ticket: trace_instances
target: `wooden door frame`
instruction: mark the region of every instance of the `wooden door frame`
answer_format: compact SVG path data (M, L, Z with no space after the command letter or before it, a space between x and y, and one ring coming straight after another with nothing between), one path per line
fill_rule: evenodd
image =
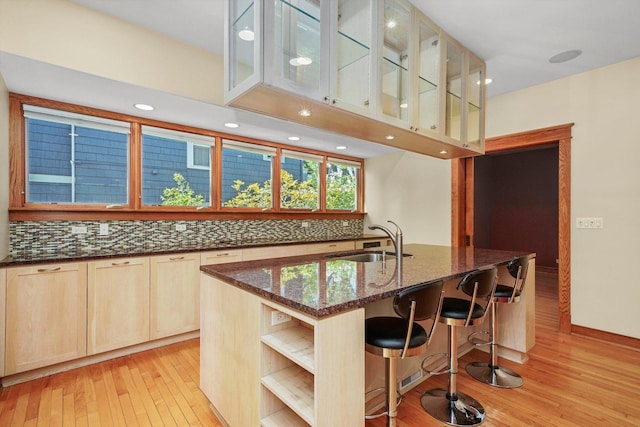
M558 214L559 233L558 238L558 277L559 331L567 333L571 333L571 307L570 302L571 292L570 257L571 209L570 196L571 184L570 180L571 156L571 129L574 124L570 123L552 127L511 134L487 139L485 143L485 154L503 152L518 149L557 144L559 149L558 174L559 197ZM473 235L474 158L464 158L452 160L452 213L451 242L452 246L467 246L472 245Z

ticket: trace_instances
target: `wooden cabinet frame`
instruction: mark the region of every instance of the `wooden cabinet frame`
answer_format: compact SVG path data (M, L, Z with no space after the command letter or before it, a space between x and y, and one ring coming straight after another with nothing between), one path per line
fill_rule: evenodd
M486 153L493 153L538 146L555 145L559 147L558 179L559 191L559 234L558 238L559 248L558 274L559 280L558 298L559 302L559 331L567 333L571 332L571 284L570 265L571 205L571 131L573 123L496 137L486 140ZM452 160L452 182L451 195L452 201L451 246L472 246L474 228L473 219L474 211L473 207L474 191L474 158Z

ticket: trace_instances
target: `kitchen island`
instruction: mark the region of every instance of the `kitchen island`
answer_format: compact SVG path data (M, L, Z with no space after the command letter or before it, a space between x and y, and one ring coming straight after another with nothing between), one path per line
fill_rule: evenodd
M366 357L364 349L364 321L366 317L391 312L389 299L400 289L439 280L445 280L445 293L454 296L456 283L467 272L484 267L499 266L499 275L505 279L507 262L522 252L502 251L427 245L405 245L405 254L411 254L403 258L401 281L397 277L395 257L387 257L386 262L358 262L342 259L345 254L322 254L205 266L201 266L201 387L221 419L230 426L269 426L273 425L364 426L365 390L374 387L384 371ZM514 305L514 312L501 311L501 334L499 341L513 359L525 360L527 351L533 346L533 303L534 275L529 275L522 302ZM446 345L446 328L438 328L430 353L440 352ZM419 361L408 362L401 370L412 373Z

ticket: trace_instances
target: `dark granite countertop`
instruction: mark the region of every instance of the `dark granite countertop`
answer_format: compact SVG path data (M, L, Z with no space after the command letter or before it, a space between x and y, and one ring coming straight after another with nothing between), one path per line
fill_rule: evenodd
M403 258L401 283L396 278L396 260L391 256L386 263L386 269L382 272L382 262L358 262L342 260L338 258L355 251L327 254L321 254L201 266L201 271L232 285L318 318L344 312L393 295L400 289L424 283L461 277L468 272L485 267L504 265L515 256L527 254L522 252L414 244L404 245L404 253L412 255ZM386 250L393 251L391 246Z
M76 251L59 251L51 253L17 257L8 256L0 260L0 268L30 264L36 264L60 262L67 262L88 261L102 259L143 256L162 255L178 253L197 252L230 249L239 249L253 247L262 247L286 245L311 244L315 243L382 239L388 237L383 235L363 234L359 236L351 236L337 237L315 240L279 240L260 238L253 239L213 241L203 245L183 245L155 247L141 247L133 250L129 248L120 250L116 248L109 252L101 251L91 248L80 248Z

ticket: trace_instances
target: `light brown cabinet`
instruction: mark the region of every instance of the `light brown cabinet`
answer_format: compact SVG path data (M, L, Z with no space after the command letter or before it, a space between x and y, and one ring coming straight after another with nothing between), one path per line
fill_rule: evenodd
M92 262L88 263L88 313L87 354L91 355L144 342L149 340L149 259L144 257Z
M177 254L176 255L156 256L150 258L150 339L157 339L192 331L199 329L199 280L200 254Z
M234 249L232 250L222 250L216 251L202 252L200 256L200 261L201 265L205 265L225 263L236 262L243 260L243 253L242 249Z
M6 331L6 347L5 374L9 375L86 356L87 272L85 263L70 263L68 264L53 264L13 268L7 270Z

